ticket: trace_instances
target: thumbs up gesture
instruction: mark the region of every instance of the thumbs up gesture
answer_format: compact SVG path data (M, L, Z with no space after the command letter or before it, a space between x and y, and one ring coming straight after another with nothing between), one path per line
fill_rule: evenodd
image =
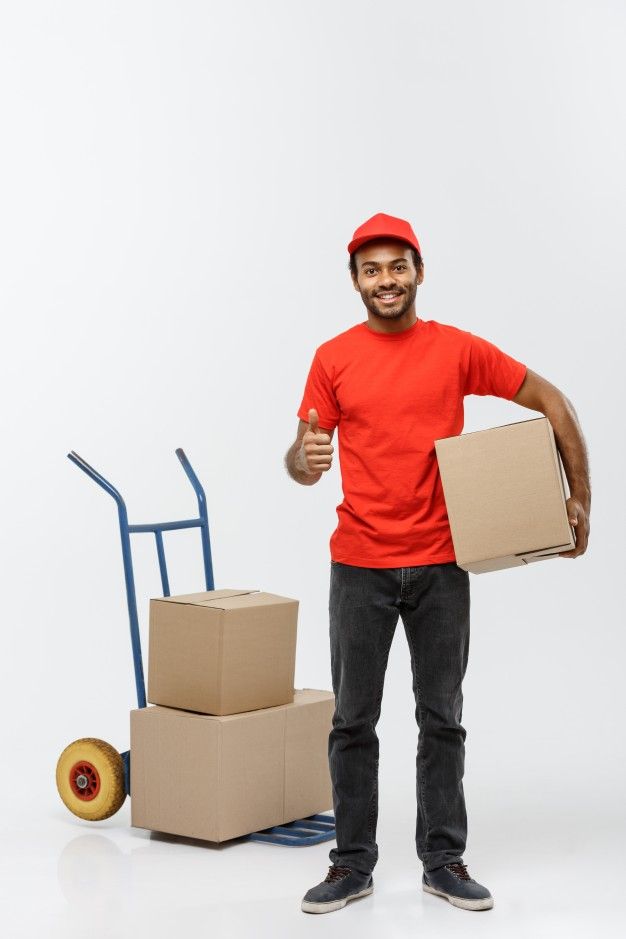
M296 459L297 464L302 471L311 475L317 475L330 469L332 462L332 455L334 451L330 436L326 433L319 431L318 416L316 409L312 408L309 411L309 426L302 438L301 446Z

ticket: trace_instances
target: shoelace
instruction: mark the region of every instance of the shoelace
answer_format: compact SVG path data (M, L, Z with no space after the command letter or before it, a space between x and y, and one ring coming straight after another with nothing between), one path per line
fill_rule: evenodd
M445 866L461 879L467 881L471 881L472 879L469 874L467 869L467 865L458 862L449 864Z
M351 873L351 868L347 867L337 866L333 865L329 867L329 871L325 879L325 882L332 882L338 880L347 875Z

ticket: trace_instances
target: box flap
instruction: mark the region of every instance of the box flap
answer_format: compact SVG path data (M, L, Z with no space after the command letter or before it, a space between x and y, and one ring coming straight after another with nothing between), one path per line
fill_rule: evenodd
M225 607L218 602L221 600L226 600L231 597L245 595L258 592L258 588L224 588L218 590L198 592L192 594L153 598L155 600L177 603L182 603L209 606L224 609Z
M331 730L334 707L334 697L332 693L304 689L299 692L301 706L285 710L285 739L284 792L285 798L283 816L286 822L306 817L333 808L332 789L328 759L328 736Z
M228 723L220 722L220 762L218 786L220 795L219 840L226 840L246 832L256 831L281 824L284 813L284 717L282 713L262 709L248 715L247 719Z
M225 589L217 591L204 592L193 594L159 598L167 601L188 604L226 611L244 609L250 606L251 600L254 606L274 606L278 604L299 604L298 600L262 591L256 587L248 589Z
M228 723L251 717L265 712L287 710L304 706L314 703L332 700L334 702L334 693L328 690L308 689L294 689L293 700L281 705L276 705L265 708L220 715L186 710L185 713L192 714L199 719L223 723Z
M299 606L299 601L295 599L277 595L259 590L259 591L242 594L238 594L218 600L208 599L200 605L214 608L216 607L225 610L239 610L247 608L252 605L256 608L265 607L275 607L278 605L291 605ZM273 615L270 610L268 615Z
M493 426L493 427L477 429L476 431L464 431L459 435L453 435L443 438L437 438L433 441L436 443L440 440L456 440L460 437L466 438L474 434L489 433L494 430L498 430L502 428L521 425L522 424L531 423L534 421L547 421L548 419L544 415L543 417L533 418L522 421L514 421L506 424Z

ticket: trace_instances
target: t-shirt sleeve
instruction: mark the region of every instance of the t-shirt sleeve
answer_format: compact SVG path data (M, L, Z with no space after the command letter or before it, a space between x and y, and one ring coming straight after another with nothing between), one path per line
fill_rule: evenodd
M464 395L492 395L511 400L520 388L526 374L527 366L506 353L490 341L468 332L468 344L465 354L466 369L465 376Z
M321 361L318 350L316 351L308 375L301 404L297 412L299 418L308 422L309 418L308 410L314 407L318 412L319 426L326 429L334 429L338 424L340 417L340 409L329 377Z

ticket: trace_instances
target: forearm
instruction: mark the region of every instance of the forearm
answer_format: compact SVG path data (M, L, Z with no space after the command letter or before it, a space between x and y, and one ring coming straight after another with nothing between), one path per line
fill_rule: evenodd
M322 472L311 474L302 469L298 455L300 448L300 443L293 445L288 451L284 460L285 467L288 473L294 480L303 485L312 485L319 481L322 475Z
M552 425L557 445L566 474L571 495L580 501L586 512L589 512L591 499L591 488L588 453L580 424L572 402L562 393L555 394L544 405L543 412Z

